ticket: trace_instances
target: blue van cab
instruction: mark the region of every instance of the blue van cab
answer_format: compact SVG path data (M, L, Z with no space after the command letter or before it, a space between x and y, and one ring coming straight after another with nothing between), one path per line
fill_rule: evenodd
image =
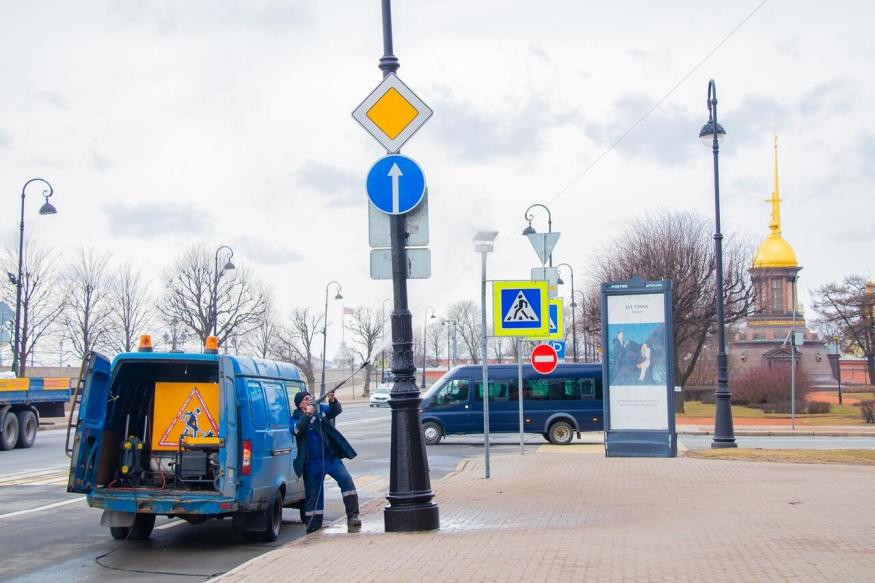
M559 364L553 374L540 375L529 365L523 365L523 381L524 431L542 435L553 444L569 444L576 432L580 438L581 431L602 431L603 424L602 368L600 364ZM483 410L482 366L457 366L443 376L424 394L422 404L422 426L426 445L436 445L446 435L484 433ZM490 433L519 433L518 370L517 365L488 365Z
M89 506L104 510L101 521L116 539L144 539L150 536L157 515L178 517L194 524L213 518L231 518L232 526L248 540L273 541L279 536L283 507L298 507L303 516L304 484L292 469L297 447L289 428L294 394L306 388L299 370L290 364L244 357L213 354L134 352L119 354L112 362L95 352L89 357L72 447L68 491L86 494Z

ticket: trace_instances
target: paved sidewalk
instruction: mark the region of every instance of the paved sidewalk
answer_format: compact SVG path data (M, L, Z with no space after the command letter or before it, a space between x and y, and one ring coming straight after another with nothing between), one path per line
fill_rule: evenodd
M363 532L349 535L340 524L261 556L220 578L226 581L278 582L286 581L402 582L481 581L875 581L875 521L872 517L871 497L875 481L875 467L787 464L688 459L603 458L600 447L577 445L562 447L548 445L530 449L526 455L508 454L492 457L492 479L484 480L482 459L465 461L456 472L433 484L441 515L441 530L423 533L383 533L382 504L374 504L364 518Z

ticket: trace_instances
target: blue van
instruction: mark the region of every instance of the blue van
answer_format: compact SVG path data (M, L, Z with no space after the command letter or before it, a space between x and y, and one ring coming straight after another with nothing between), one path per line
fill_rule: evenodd
M575 433L603 430L602 364L559 364L555 371L548 375L540 375L529 365L523 365L524 431L541 434L550 442L556 444L569 444ZM437 445L445 435L483 433L483 411L482 366L457 366L443 376L422 397L422 426L426 444ZM519 433L518 370L517 365L488 365L490 405L490 433Z
M89 506L104 509L101 521L116 539L144 539L150 536L157 515L182 518L194 525L211 518L232 518L233 527L248 540L273 541L279 536L283 507L298 507L303 516L304 482L295 475L292 464L296 454L296 443L289 429L294 394L306 388L298 369L289 364L245 357L144 351L117 355L113 362L96 353L88 359L72 448L68 492L86 493Z

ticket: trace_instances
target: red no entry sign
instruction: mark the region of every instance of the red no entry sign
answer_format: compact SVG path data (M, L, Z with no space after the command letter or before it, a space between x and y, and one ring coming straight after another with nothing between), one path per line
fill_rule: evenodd
M531 363L536 372L543 374L549 374L553 372L558 365L559 359L556 350L549 344L540 344L533 349L531 356Z

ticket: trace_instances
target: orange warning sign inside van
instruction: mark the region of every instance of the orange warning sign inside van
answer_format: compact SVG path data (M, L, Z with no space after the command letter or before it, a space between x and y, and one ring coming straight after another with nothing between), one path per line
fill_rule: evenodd
M219 387L218 383L160 382L155 385L151 447L153 451L177 451L181 436L197 438L208 437L217 437L219 433Z

